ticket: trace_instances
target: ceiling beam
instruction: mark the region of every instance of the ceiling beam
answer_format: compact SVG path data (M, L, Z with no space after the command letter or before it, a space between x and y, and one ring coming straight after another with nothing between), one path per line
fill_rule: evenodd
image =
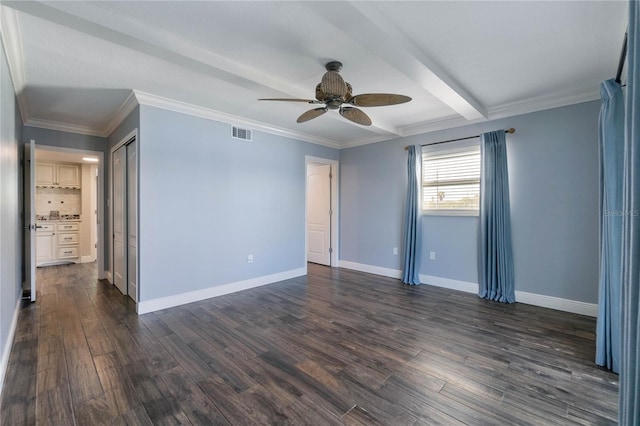
M398 70L459 114L468 120L486 119L487 115L483 106L441 68L400 30L375 6L375 2L366 2L355 1L341 4L340 13L336 13L335 6L330 2L317 2L309 3L309 7L349 37L371 51L375 55Z
M265 73L254 67L250 67L228 59L211 51L195 45L186 40L169 33L129 19L102 8L90 2L38 2L7 1L2 3L23 12L113 43L169 62L190 70L195 71L258 93L277 93L294 98L308 98L311 89L297 86L292 83ZM373 124L365 129L380 135L400 135L399 129L379 119ZM356 126L360 126L332 113L329 117Z

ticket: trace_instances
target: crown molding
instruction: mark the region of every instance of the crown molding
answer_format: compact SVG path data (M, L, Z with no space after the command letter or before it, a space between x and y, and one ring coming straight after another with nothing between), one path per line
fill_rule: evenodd
M454 116L449 116L412 125L403 127L401 134L404 138L405 137L437 131L460 127L471 124L488 121L484 118L473 120L467 120L460 116L456 115Z
M0 6L0 32L3 44L16 97L21 118L24 124L30 118L30 110L26 94L26 75L23 66L24 62L22 44L17 13L14 9L8 7Z
M325 146L337 149L341 146L339 142L328 139L316 137L311 135L282 128L265 123L221 112L207 108L170 99L136 90L133 91L139 104L150 106L211 120L218 121L249 128L285 137Z
M138 100L137 100L135 92L132 90L128 96L118 108L115 114L104 128L100 132L102 137L108 137L129 115L138 105Z
M78 125L47 120L37 119L30 119L24 122L25 127L26 126L41 128L51 130L80 134L92 136L105 137L103 132L87 126Z
M517 101L489 108L488 113L490 120L509 117L550 109L587 102L600 99L599 86L591 90L569 93L545 95L527 99L528 100Z
M600 99L599 88L588 91L583 91L574 93L546 95L525 100L508 103L487 109L488 113L488 119L467 120L460 116L451 116L440 119L425 122L400 128L400 136L404 137L450 129L483 122L505 118L571 105L587 102ZM342 147L348 147L362 145L357 143L355 144L346 144Z

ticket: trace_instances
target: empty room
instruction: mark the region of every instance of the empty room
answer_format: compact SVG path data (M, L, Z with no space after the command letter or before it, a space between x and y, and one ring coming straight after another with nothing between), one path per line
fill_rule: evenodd
M0 425L60 424L327 425L640 425L639 335L640 259L639 5L637 1L53 1L0 1Z

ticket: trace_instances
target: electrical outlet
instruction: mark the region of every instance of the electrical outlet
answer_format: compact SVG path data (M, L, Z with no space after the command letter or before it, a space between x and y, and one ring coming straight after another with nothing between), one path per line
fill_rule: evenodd
M247 257L247 262L249 263L253 263L254 259L253 255L251 254L250 253Z
M397 247L393 247L393 254L397 256L398 254L398 249Z
M429 254L429 260L435 260L436 258L436 252L434 251L430 251Z

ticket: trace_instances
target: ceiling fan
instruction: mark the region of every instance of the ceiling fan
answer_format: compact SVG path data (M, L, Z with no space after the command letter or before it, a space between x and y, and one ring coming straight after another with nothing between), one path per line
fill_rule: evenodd
M311 104L324 104L324 107L312 109L304 113L297 119L297 123L302 123L321 116L330 109L339 111L340 115L349 120L361 125L368 126L372 124L371 119L362 111L356 107L369 107L401 104L411 101L410 97L397 94L376 93L352 95L352 86L343 80L339 73L342 68L342 63L334 60L326 64L326 72L323 76L321 82L316 87L316 100L304 99L268 98L258 100L269 101L280 101L303 102Z

